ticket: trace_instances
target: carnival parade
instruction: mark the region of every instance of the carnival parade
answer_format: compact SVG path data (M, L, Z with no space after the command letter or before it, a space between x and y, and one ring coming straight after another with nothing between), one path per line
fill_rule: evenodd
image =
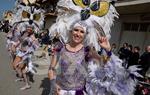
M150 62L150 44L145 48L145 52L141 56L136 52L141 50L138 46L135 46L133 50L129 51L129 48L125 48L131 46L126 43L123 45L127 47L121 47L117 53L114 49L115 44L111 45L112 33L112 28L115 24L115 21L120 19L120 15L117 11L116 6L117 6L116 2L122 1L120 0L53 0L15 0L13 9L4 12L2 19L0 23L0 34L5 36L1 36L5 44L3 44L8 55L9 63L10 71L13 77L10 79L14 81L12 85L16 86L17 90L12 93L6 92L7 94L1 90L4 88L0 86L1 95L150 95L150 76L149 72ZM45 82L37 87L38 82L37 75L40 80ZM50 18L51 21L54 16L55 18L51 23L47 23ZM43 91L39 93L42 90L37 90L41 87L43 87ZM40 68L46 68L43 72ZM21 94L12 94L15 92ZM35 89L33 94L32 89ZM39 76L41 72L42 77ZM0 63L3 64L8 64L6 63ZM9 83L7 86L9 87ZM20 85L19 87L16 85ZM45 79L46 76L46 82Z

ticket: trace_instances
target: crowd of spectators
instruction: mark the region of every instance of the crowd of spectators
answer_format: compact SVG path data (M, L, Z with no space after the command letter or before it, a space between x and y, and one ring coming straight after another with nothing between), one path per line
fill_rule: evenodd
M143 76L143 78L138 80L144 82L143 85L141 84L138 85L137 90L135 93L135 95L150 95L150 72L149 74L150 70L150 45L149 45L145 47L145 51L144 52L140 54L140 50L139 46L133 46L127 43L123 43L122 48L121 46L117 52L117 46L114 42L112 45L112 52L117 55L118 55L120 59L122 59L125 64L122 64L126 67L124 68L128 68L129 66L136 65L140 65L138 66L142 69L139 73Z

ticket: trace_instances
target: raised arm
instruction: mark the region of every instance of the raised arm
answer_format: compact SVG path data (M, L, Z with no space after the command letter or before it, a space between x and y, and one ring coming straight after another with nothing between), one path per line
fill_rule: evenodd
M105 50L107 55L105 59L105 56L103 56L99 55L97 51L93 48L90 48L89 55L93 58L100 61L103 60L103 61L107 61L107 57L108 59L111 55L111 47L109 42L107 38L105 37L100 37L98 40L99 44L101 47L101 48Z
M106 52L110 52L111 51L111 47L109 42L107 38L105 37L100 37L98 40L99 44L101 47L101 48L105 49Z

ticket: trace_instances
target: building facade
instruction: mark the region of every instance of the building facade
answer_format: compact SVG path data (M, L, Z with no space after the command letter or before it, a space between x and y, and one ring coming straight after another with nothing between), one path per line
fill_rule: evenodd
M118 12L120 14L119 19L117 19L112 29L111 35L112 35L111 39L111 43L115 43L118 45L118 49L124 43L126 42L133 45L134 46L139 46L141 48L141 52L144 51L145 46L150 45L150 10L149 8L150 4L150 0L118 0L116 4L115 5Z

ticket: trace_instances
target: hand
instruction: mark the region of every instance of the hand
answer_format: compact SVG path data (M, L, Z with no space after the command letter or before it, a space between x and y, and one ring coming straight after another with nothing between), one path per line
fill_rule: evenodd
M59 85L57 83L56 86L56 95L60 95L60 91L61 89Z
M105 37L100 37L98 40L100 46L107 51L110 51L111 49L110 43L109 42L107 38Z
M60 93L61 87L56 83L56 79L51 79L50 82L50 94L48 95L60 95Z

